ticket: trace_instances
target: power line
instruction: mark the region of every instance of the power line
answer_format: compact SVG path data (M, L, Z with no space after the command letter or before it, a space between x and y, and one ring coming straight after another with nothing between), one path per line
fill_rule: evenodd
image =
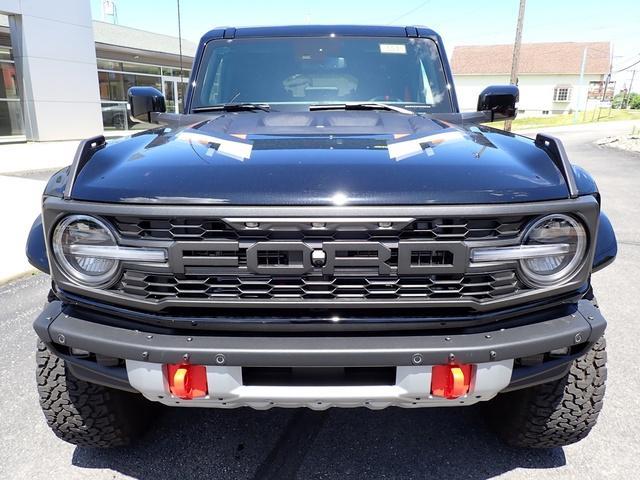
M630 68L635 66L636 65L640 64L640 60L639 60L634 63L622 69L616 71L613 73L618 73L629 69Z
M419 10L425 6L431 0L428 0L421 3L421 4L414 8L404 13L388 23L388 25L391 25L397 21L402 19L411 14Z
M639 56L640 56L640 52L634 54L623 56L617 56L620 60L617 61L620 63L625 63L628 61L630 61Z

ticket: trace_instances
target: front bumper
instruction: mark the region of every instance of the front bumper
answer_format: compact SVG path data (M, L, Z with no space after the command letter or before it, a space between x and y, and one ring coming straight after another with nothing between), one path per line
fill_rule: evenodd
M190 404L171 397L162 376L162 365L183 362L205 365L214 385L225 385L208 399L190 403L195 406L232 407L246 405L258 408L274 406L366 406L377 408L389 405L408 406L440 405L451 401L430 398L429 392L425 390L431 366L452 363L475 364L478 372L501 371L500 375L489 376L487 382L477 381L465 398L456 400L456 404L488 399L503 391L526 387L564 376L574 358L582 353L604 333L606 321L590 300L580 300L568 311L533 323L502 325L502 329L488 326L482 331L462 334L343 336L315 336L220 335L172 334L128 328L99 322L57 301L51 302L33 324L38 336L56 354L64 358L75 375L83 379L121 389L141 392L148 398L170 404ZM396 384L392 386L360 387L259 387L242 385L242 367L396 367ZM88 351L97 358L107 357L126 361L116 366L104 366L95 361L74 357L73 351ZM570 351L561 357L546 357L538 363L520 365L520 361L568 347Z

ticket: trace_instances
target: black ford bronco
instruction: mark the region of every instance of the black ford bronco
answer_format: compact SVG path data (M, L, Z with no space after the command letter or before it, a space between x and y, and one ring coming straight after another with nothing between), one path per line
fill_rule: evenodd
M491 424L509 444L527 447L560 447L584 438L596 422L603 400L606 373L605 326L590 285L590 275L616 258L616 239L592 177L571 164L559 139L541 134L534 140L485 126L484 122L515 117L518 88L512 85L487 87L479 96L477 112L460 113L441 37L423 27L307 26L215 29L201 38L182 114L167 114L161 92L146 86L129 90L131 119L156 124L150 129L113 142L98 136L82 142L71 165L54 175L44 191L42 215L34 223L26 250L32 264L52 277L48 303L33 325L38 335L37 376L42 408L49 425L60 438L80 446L108 447L125 445L145 429L157 404L216 408L327 407L411 408L484 404Z

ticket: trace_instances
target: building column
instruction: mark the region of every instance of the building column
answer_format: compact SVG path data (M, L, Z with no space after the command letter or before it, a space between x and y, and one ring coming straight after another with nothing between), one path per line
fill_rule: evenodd
M102 133L102 125L94 41L90 6L88 0L68 0L61 2L30 0L0 0L0 11L10 15L11 42L20 86L20 92L24 109L26 140L37 141L78 139Z

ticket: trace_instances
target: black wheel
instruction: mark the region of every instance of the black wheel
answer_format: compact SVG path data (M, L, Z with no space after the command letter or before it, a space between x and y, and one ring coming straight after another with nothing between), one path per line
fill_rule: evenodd
M78 446L104 448L125 446L142 434L148 424L155 406L139 395L121 391L86 382L75 377L65 366L65 361L52 354L43 343L39 341L37 351L37 379L40 404L48 424L55 434L61 439Z
M607 373L606 364L606 339L600 338L587 353L573 361L569 373L561 379L526 389L500 395L489 404L490 412L489 418L493 427L506 442L513 446L529 448L550 448L568 445L585 438L595 425L603 403Z

